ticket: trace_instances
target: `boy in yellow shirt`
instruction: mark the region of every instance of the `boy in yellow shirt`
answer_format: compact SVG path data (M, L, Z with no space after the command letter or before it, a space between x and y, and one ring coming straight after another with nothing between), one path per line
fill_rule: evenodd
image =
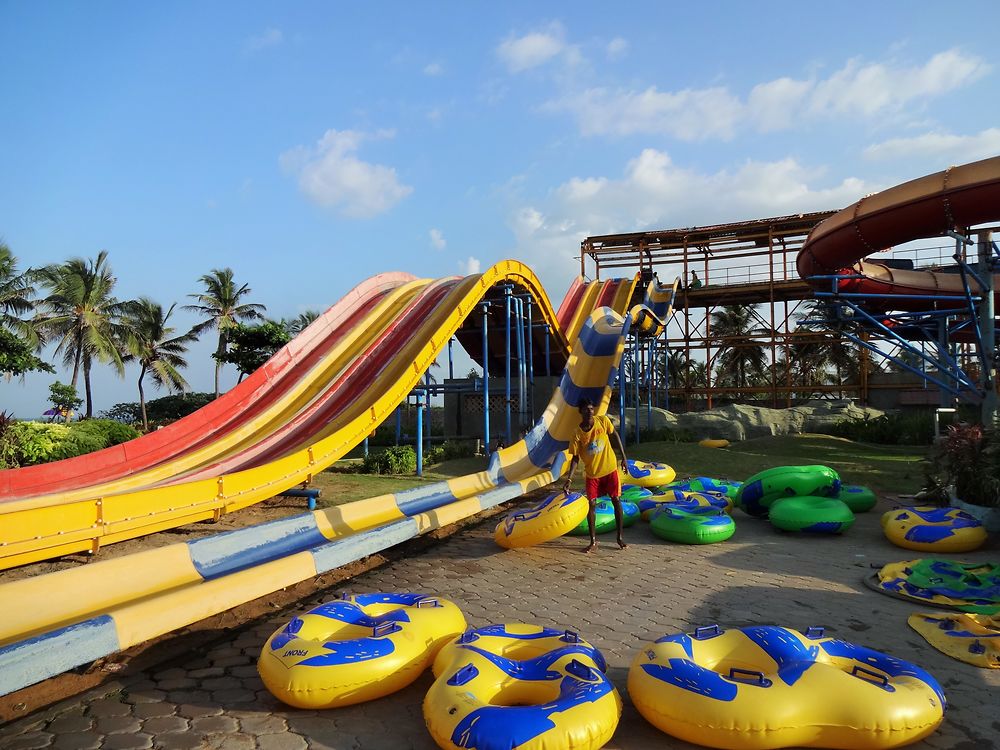
M578 405L581 421L568 448L573 457L563 487L564 492L569 492L575 470L581 459L584 465L586 484L586 493L589 501L588 520L591 543L583 551L589 554L597 545L595 526L596 520L596 498L606 494L612 502L615 515L618 545L622 549L628 547L623 538L623 513L620 496L621 492L620 478L616 466L616 453L620 455L621 468L627 473L627 459L620 437L606 416L595 416L595 406L589 399L581 399Z

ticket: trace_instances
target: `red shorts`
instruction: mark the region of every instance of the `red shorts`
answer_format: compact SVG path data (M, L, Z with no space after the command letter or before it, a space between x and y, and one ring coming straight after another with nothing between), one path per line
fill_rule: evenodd
M594 478L586 477L586 493L588 498L593 500L601 496L605 495L611 498L620 497L621 489L619 474L617 470L603 476Z

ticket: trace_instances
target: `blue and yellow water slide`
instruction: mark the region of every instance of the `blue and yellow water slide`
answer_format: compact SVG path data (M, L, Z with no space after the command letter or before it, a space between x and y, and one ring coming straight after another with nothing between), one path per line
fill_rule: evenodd
M472 515L550 483L564 472L566 447L579 418L575 406L583 396L607 408L625 340L631 328L654 335L668 316L675 288L652 284L647 291L648 305L636 306L626 317L605 306L591 311L570 351L560 384L538 422L522 441L493 454L485 471L420 488L376 497L218 535L0 585L0 694L7 694L71 668L119 651ZM219 449L203 443L165 462L63 494L63 504L41 495L0 504L25 515L58 513L57 508L97 502L103 506L117 502L139 514L168 501L175 507L194 508L202 491L216 507L243 506L299 483L355 446L403 400L464 319L492 286L514 283L531 293L549 321L555 321L550 306L530 269L508 260L480 275L424 285L410 281L400 285L438 289L439 294L411 315L400 313L391 328L407 331L399 351L387 351L384 337L369 335L378 377L355 384L366 358L343 358L327 367L327 356L310 366L329 380L333 372L356 399L331 415L324 413L319 393L330 393L307 378L289 389L285 405L271 405L255 419L274 422L267 435L280 435L271 445L291 446L290 451L275 458L242 436L223 431ZM220 477L211 475L215 467L230 464L241 455L241 447L257 456L257 464ZM296 445L294 423L324 424L305 445ZM355 326L358 337L375 323L366 318ZM171 475L195 478L171 483ZM399 309L413 311L415 306L400 302Z

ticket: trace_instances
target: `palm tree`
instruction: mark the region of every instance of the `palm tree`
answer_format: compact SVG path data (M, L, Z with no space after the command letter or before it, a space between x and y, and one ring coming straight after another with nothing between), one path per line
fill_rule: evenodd
M94 360L112 365L120 376L124 375L122 344L126 340L127 328L122 322L122 316L136 303L128 301L120 301L111 294L117 281L107 261L107 252L102 250L95 261L73 258L63 264L49 265L39 271L39 281L48 291L48 295L39 303L45 312L36 320L44 336L58 342L55 352L62 355L64 365L73 367L71 385L75 388L81 369L83 370L88 419L93 415L93 401L90 374Z
M252 291L247 284L237 287L233 279L233 272L231 268L213 269L211 273L201 276L199 280L204 286L203 293L187 295L197 300L198 304L186 305L183 309L199 313L207 318L191 330L196 336L207 330L214 328L219 332L218 344L215 354L216 359L215 372L215 397L219 395L220 374L223 363L219 358L227 352L229 330L242 321L263 319L262 311L266 309L265 305L253 303L241 303L241 299Z
M32 347L40 345L40 340L35 327L20 317L34 310L35 283L38 273L30 268L20 273L17 259L5 243L0 242L0 326L9 331L27 340Z
M281 321L288 333L293 337L300 333L320 316L323 313L313 310L307 310L291 320L283 320Z
M753 336L765 333L761 326L752 306L742 305L728 305L711 314L711 343L720 345L720 349L716 356L717 362L716 372L721 381L733 383L737 388L744 388L764 373L767 356L765 344L754 340Z
M156 386L181 393L189 387L179 370L188 366L184 356L189 343L197 339L193 331L174 337L175 330L168 322L177 304L175 302L165 313L161 305L148 298L143 297L138 300L125 319L130 330L127 340L128 359L137 361L141 367L137 383L144 432L149 429L143 383L145 376L150 374Z

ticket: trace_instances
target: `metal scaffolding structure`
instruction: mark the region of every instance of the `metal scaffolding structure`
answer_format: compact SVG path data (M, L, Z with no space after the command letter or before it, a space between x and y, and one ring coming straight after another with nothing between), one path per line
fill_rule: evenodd
M825 395L854 398L866 405L873 390L900 390L898 383L872 381L872 362L885 359L922 379L932 399L939 392L941 404L958 399L976 403L996 388L983 379L985 357L992 361L993 326L983 332L983 321L993 322L992 306L984 313L985 296L973 295L968 279L975 279L983 289L991 252L982 249L990 240L979 239L979 263L970 266L967 248L977 246L970 231L955 235L954 252L937 246L936 266L946 262L966 279L965 294L952 299L937 298L932 312L871 313L871 299L854 299L837 291L838 277L830 276L831 292L816 292L796 273L795 258L812 228L835 212L827 211L708 226L589 237L581 243L580 275L596 280L627 268L644 279L681 277L682 285L669 330L657 341L629 340L623 360L619 410L635 407L638 425L641 404L676 410L711 408L721 400L746 401L778 407L793 405L798 399ZM796 347L836 340L854 343L860 354L856 377L850 383L803 383L793 375ZM748 347L764 348L768 355L765 371L771 376L761 382L737 384L714 382L714 367L720 354ZM712 330L713 314L731 305L747 306L757 324L747 335L727 339ZM670 382L667 364L670 352L684 352L684 361L704 364L704 381ZM887 250L870 259L876 262L914 266L913 251ZM935 263L935 258L924 253L923 262Z

